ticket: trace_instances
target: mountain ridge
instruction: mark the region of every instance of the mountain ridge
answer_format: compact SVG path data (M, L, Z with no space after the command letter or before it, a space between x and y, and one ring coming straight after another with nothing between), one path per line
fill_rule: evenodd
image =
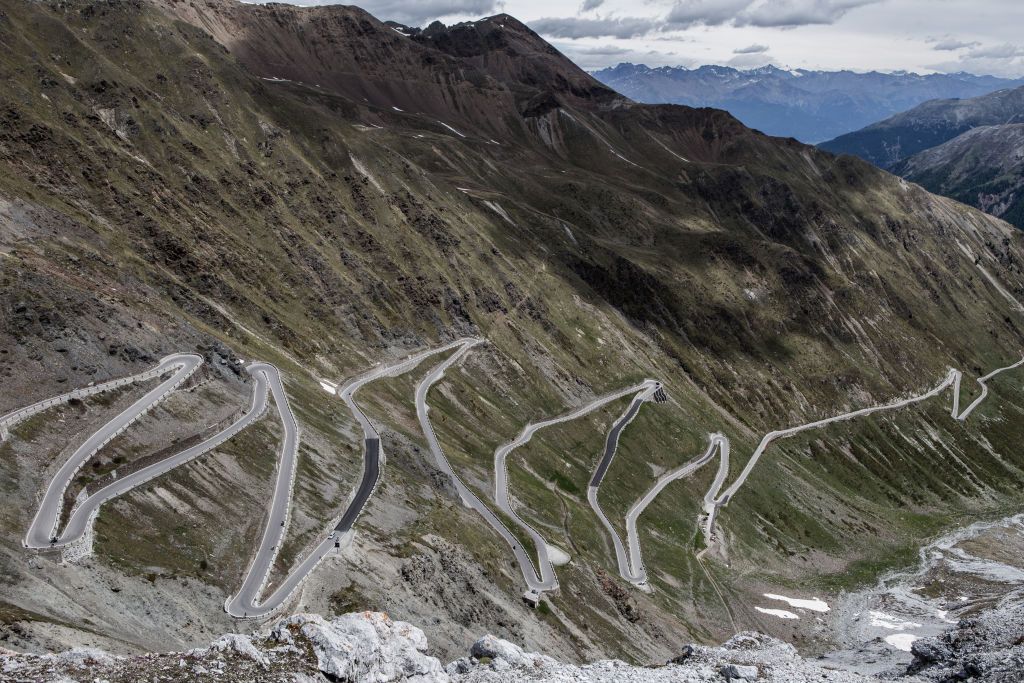
M823 143L819 147L835 153L854 154L882 168L890 169L903 160L918 153L946 142L978 126L1010 124L1024 120L1024 87L999 90L980 97L965 99L938 99L929 101L864 128Z
M719 65L704 65L691 69L680 67L654 67L624 63L594 72L594 76L636 100L646 102L669 102L694 106L712 106L730 111L746 124L772 135L797 138L805 142L816 143L860 128L925 101L941 97L970 97L1024 82L966 73L922 75L910 72L877 72L829 71L781 68L774 65L745 69Z
M930 191L950 197L1005 219L1019 227L1024 227L1021 191L1024 185L1020 131L1024 116L1024 88L1014 88L966 100L934 100L821 145L823 149L838 153L854 154L911 181L919 183Z

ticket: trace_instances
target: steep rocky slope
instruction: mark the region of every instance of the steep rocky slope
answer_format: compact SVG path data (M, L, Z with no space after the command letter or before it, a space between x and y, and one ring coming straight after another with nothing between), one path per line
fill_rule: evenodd
M1024 229L1024 123L975 127L945 143L919 153L896 164L892 169L894 173L920 184L930 191L956 199L999 217Z
M252 388L236 360L260 358L280 367L302 435L285 563L317 543L360 479L362 446L358 424L318 380L341 382L383 361L470 333L487 339L431 393L432 420L453 465L483 500L491 500L494 449L526 425L650 376L664 381L671 399L637 417L603 486L606 513L617 522L660 473L703 453L710 431L731 434L734 476L764 432L927 390L954 366L976 376L1020 358L1023 242L1008 224L901 182L863 162L753 132L722 111L634 104L601 85L507 15L409 36L355 8L241 4L229 0L13 2L0 9L0 307L0 413L88 383L140 371L171 351L201 351L215 368L199 391L155 417L182 440L215 426ZM827 646L827 629L811 617L787 623L753 609L763 593L792 585L827 596L910 558L915 540L945 525L1020 504L1023 461L1020 383L998 382L969 426L949 419L946 400L815 432L776 445L722 515L716 551L698 558L697 519L710 468L674 485L640 520L651 592L636 591L615 579L608 541L583 493L618 405L545 435L509 463L513 494L523 516L573 556L536 612L521 604L521 578L501 540L457 496L430 459L411 403L423 369L368 386L360 397L388 449L384 480L358 523L355 545L318 568L289 607L326 613L374 607L423 625L436 652L452 658L484 631L564 659L663 661L688 641L718 641L753 626L815 650ZM280 431L274 413L220 449L116 500L100 513L94 555L76 564L20 546L49 471L120 406L92 399L26 421L0 447L0 486L12 504L0 509L1 640L23 651L89 645L116 651L187 649L235 627L221 608L238 583L266 513ZM159 443L126 435L117 452L96 461L159 457Z
M263 632L223 635L207 646L183 652L161 652L138 657L117 657L98 650L80 649L44 656L0 654L0 671L13 679L130 682L156 675L161 681L349 681L444 683L466 682L571 681L583 683L718 683L722 681L763 681L767 683L801 683L805 682L856 683L880 679L837 670L800 657L793 646L752 631L738 634L719 647L685 645L680 653L664 664L639 668L614 659L578 666L560 662L544 654L527 652L510 642L488 635L473 643L467 655L445 665L425 653L430 649L422 630L411 624L390 619L386 614L365 612L324 619L316 615L301 614L282 619ZM1024 657L1021 642L1020 608L981 620L963 621L948 636L915 643L915 662L905 671L890 671L884 679L912 682L964 680L1002 682L1018 680Z

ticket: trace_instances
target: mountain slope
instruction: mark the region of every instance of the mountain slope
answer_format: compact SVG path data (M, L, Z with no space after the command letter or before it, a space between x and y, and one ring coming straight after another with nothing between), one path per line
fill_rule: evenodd
M894 173L920 184L929 190L958 200L1006 220L1020 228L1024 228L1024 123L976 127L947 142L919 153L896 164L892 169Z
M1018 123L1024 121L1024 87L1002 90L976 98L957 100L946 99L930 101L857 131L846 134L819 145L823 149L839 154L853 154L889 170L902 160L948 141L976 127Z
M483 501L493 500L493 452L526 425L653 376L664 382L671 400L638 415L602 485L604 511L617 522L660 474L703 453L708 432L730 432L734 477L763 433L932 388L952 365L978 375L1017 359L1022 344L1023 238L1004 222L905 184L863 162L755 133L722 111L636 104L603 87L507 15L408 36L355 8L241 4L227 0L41 3L15 0L0 18L0 119L0 371L5 381L0 413L93 382L143 371L164 354L196 350L210 361L196 384L138 423L84 470L79 485L214 428L246 405L252 382L238 368L240 358L278 365L302 435L288 533L272 582L321 538L361 479L362 431L344 405L321 386L468 334L486 339L430 393L431 419L453 467ZM360 398L387 451L384 478L357 524L355 544L317 568L292 604L311 611L341 612L373 607L426 626L438 652L456 653L482 631L569 658L621 657L662 662L688 640L715 640L749 624L820 649L826 638L814 623L783 624L753 607L769 588L812 585L825 596L910 557L915 540L958 518L1020 503L1024 396L1013 382L998 385L969 430L937 403L804 436L775 446L721 516L716 551L697 558L697 516L713 472L702 470L654 502L640 523L651 593L618 583L608 540L583 493L618 404L540 436L508 464L517 512L573 557L537 612L521 604L522 584L508 549L429 459L411 396L428 367L366 387ZM273 415L210 455L111 502L98 516L95 555L75 564L21 547L39 493L69 448L136 397L128 392L43 412L0 445L0 481L9 504L0 513L5 630L21 650L87 643L118 651L191 646L232 628L222 608L249 564L271 494L282 425Z
M1016 81L964 73L920 75L902 72L887 74L779 69L771 65L748 70L708 65L691 70L679 67L654 68L626 63L594 72L597 79L639 102L682 104L692 106L708 106L725 109L749 126L773 135L792 137L812 143L830 139L932 99L956 97L972 97L1020 84Z

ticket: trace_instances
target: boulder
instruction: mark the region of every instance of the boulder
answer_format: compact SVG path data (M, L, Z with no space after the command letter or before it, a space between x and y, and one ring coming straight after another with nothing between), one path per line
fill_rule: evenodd
M426 655L427 641L422 630L405 622L391 620L385 613L363 612L343 615L329 620L313 614L298 614L280 622L273 629L283 641L285 631L296 630L311 642L319 670L333 680L356 680L368 683L389 683L393 681L407 681L411 683L449 683L450 679L437 659Z
M556 661L550 657L534 653L527 653L521 648L510 642L491 635L487 635L473 643L470 652L471 656L479 660L487 657L491 662L491 666L496 669L515 668L527 668L532 670L540 667L556 665Z
M721 675L727 680L740 680L753 681L759 679L759 671L757 667L753 666L748 666L733 664L727 664L720 668Z

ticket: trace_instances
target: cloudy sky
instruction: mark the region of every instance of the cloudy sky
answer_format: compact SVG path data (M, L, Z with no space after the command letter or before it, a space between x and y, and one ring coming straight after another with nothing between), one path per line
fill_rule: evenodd
M967 71L1019 77L1024 75L1024 0L362 0L351 1L383 19L392 19L412 25L424 25L437 18L450 23L505 11L524 21L585 68L592 69L628 61L656 66L673 65L728 64L743 68L772 63L793 68L850 69L858 70ZM291 0L296 4L328 4L328 0Z

